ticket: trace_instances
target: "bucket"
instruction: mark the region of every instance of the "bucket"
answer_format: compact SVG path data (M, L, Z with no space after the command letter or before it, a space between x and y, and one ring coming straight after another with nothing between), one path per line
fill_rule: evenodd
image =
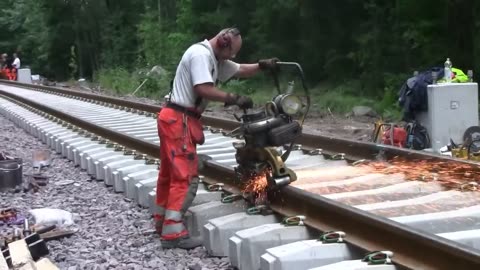
M10 160L0 160L0 191L4 191L6 190L15 188L22 185L23 180L22 163L22 159L17 158Z

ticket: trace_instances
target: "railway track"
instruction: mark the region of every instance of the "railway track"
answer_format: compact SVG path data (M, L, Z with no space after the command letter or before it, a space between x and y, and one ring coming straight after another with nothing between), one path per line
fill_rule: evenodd
M353 141L304 134L287 162L288 166L297 172L300 179L276 194L269 194L269 206L254 207L241 197L241 189L234 180L233 169L236 164L232 144L237 139L224 136L223 131L235 128L235 122L205 117L204 123L215 128L205 127L206 143L198 148L198 153L204 157L202 172L204 185L199 189L193 205L187 213L189 232L204 239L204 245L212 256L229 256L232 266L242 269L477 269L480 263L480 194L472 180L454 179L457 186L446 186L440 181L421 181L409 178L408 172L387 173L360 163L360 159L373 159L380 155L388 159L394 156L448 163L470 170L469 174L476 174L476 163L442 158L431 154ZM0 88L0 112L20 126L84 169L93 177L147 208L153 213L159 149L155 117L160 107L79 92L41 86L24 85L16 83L1 83ZM365 256L366 252L379 251L373 256Z

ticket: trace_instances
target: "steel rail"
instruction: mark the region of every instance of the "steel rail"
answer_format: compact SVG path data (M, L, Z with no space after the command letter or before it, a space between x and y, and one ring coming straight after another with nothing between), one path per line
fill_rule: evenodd
M301 214L307 216L306 225L321 231L340 230L347 232L346 241L354 245L367 250L391 250L395 254L393 260L398 264L413 269L474 269L480 265L480 257L478 253L469 249L465 246L434 235L424 234L405 225L377 216L368 213L329 199L289 186L276 193L269 194L272 209L282 215L289 216ZM87 122L45 105L19 96L9 92L3 92L4 96L45 112L88 131L109 139L125 146L155 157L159 157L159 145L143 141ZM208 159L200 172L207 177L206 181L215 181L215 179L222 179L227 191L238 192L240 187L234 180L233 170ZM382 150L391 154L402 154L407 156L416 157L432 156L432 158L438 158L433 155L423 154L411 154L407 151L385 147L368 148L366 143L361 143L362 147L368 151L367 155Z

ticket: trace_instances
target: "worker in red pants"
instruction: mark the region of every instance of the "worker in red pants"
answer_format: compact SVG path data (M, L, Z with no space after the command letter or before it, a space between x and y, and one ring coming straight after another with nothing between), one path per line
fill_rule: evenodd
M229 28L221 31L213 38L192 45L185 51L177 68L168 101L158 115L157 124L160 141L160 168L157 184L157 195L156 199L157 209L154 215L156 230L161 235L162 248L176 248L191 249L203 244L200 240L190 236L184 224L184 215L195 197L198 185L198 159L195 145L204 143L204 137L202 125L200 118L209 101L223 102L226 107L236 105L243 109L253 108L253 100L249 97L225 92L215 87L218 79L223 82L233 77L249 77L257 74L259 70L263 70L276 68L277 58L261 60L257 63L245 64L239 64L232 61L241 48L242 40L239 30L235 28Z

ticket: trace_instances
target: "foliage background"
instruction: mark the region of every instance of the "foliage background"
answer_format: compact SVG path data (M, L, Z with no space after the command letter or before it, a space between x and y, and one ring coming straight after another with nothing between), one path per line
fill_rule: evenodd
M34 74L40 74L52 80L62 81L81 78L86 78L119 93L131 93L146 77L150 78L138 94L158 98L168 93L168 84L183 51L192 43L211 37L224 27L237 26L242 30L244 45L236 61L252 62L261 58L275 56L285 61L299 62L304 69L318 109L329 109L339 112L347 111L354 105L369 105L384 113L394 110L399 87L414 71L442 65L447 56L451 58L455 66L464 70L475 69L479 65L480 39L480 17L474 16L480 7L480 1L468 0L390 0L341 0L333 1L299 0L97 0L3 0L0 9L0 50L7 53L20 52L23 65L31 66ZM269 97L272 84L268 76L260 76L252 80L233 81L225 86L226 90L252 94L258 100ZM158 76L146 75L154 65L159 65L165 70Z

